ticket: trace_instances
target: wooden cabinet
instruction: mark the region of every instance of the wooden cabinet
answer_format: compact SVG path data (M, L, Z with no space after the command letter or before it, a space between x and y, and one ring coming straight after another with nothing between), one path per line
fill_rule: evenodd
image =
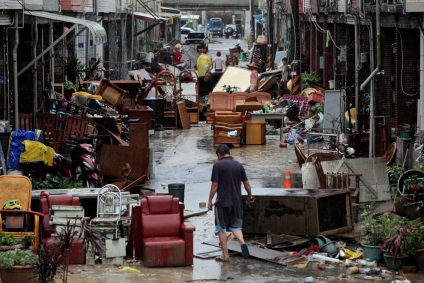
M248 145L261 145L266 144L266 122L262 121L245 121L245 144Z
M270 231L271 233L278 234L310 236L323 235L331 235L351 231L353 227L351 212L351 205L350 190L330 190L288 189L266 188L252 189L252 193L255 198L255 202L250 205L244 204L243 211L243 233L261 233L265 234Z

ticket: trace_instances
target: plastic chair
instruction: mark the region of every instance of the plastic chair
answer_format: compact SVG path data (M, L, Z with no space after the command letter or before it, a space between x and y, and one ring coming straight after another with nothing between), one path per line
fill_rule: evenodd
M21 205L20 210L0 210L0 231L4 232L6 235L11 234L17 239L21 239L28 234L34 236L33 249L37 251L40 243L40 217L45 216L41 213L31 211L32 183L26 176L4 175L0 177L0 204L2 208L5 203L11 200L19 200Z
M56 152L57 152L59 148L57 132L58 128L58 118L57 114L49 113L50 112L46 112L44 113L37 113L36 116L36 127L44 132L44 143L45 145L53 147Z

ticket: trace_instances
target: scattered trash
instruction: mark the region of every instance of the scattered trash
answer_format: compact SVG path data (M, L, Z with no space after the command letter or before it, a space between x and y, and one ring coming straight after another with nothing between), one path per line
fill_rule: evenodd
M128 266L121 266L117 268L120 270L118 271L127 271L135 273L140 273L140 270L138 270L134 268L132 268Z
M322 269L322 270L326 268L326 266L325 262L321 262L321 261L317 263L317 267L320 269Z
M313 283L314 281L313 277L309 276L311 277L306 277L304 281L306 283Z
M325 256L318 254L313 254L312 257L313 259L317 259L326 261L335 263L339 263L342 262L338 259L333 258L331 257Z
M352 274L356 274L359 273L359 267L357 266L353 266L348 268L347 267L346 273L350 275Z
M374 267L378 266L377 265L376 261L369 261L362 259L363 260L359 260L355 261L361 266Z

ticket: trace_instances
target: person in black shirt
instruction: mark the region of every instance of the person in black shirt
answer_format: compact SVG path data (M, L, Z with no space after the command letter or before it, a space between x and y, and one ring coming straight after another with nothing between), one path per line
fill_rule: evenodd
M209 95L210 92L212 92L215 85L212 79L212 73L209 71L208 70L205 74L205 76L200 76L199 79L199 96L202 97Z
M251 191L251 187L242 164L234 159L230 154L230 150L228 146L224 144L220 144L216 149L216 153L218 160L213 166L211 178L211 188L208 203L208 209L211 210L215 206L215 223L222 251L222 256L215 257L217 261L229 262L229 258L227 242L227 231L230 231L238 240L240 244L243 257L248 259L249 255L248 247L244 240L242 231L243 217L243 202L241 192L242 183L248 195L247 202L253 203L254 199ZM216 193L217 195L215 204L212 202Z

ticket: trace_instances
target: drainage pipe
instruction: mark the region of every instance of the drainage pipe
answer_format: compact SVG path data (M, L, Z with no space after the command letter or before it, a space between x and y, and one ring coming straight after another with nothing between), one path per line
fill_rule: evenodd
M422 30L421 29L420 38L420 72L419 76L420 80L420 103L419 107L420 111L420 126L419 124L420 130L420 135L421 137L423 132L424 126L424 35ZM423 20L424 18L424 13L423 15Z
M369 151L369 158L372 158L374 154L374 131L375 127L374 114L374 107L375 85L373 80L375 76L379 71L381 67L381 44L380 21L380 5L379 1L376 1L376 22L377 44L377 66L367 79L362 83L360 89L363 90L366 85L372 80L370 88L370 128ZM370 39L370 50L373 43ZM374 60L370 60L372 66ZM372 53L370 52L370 58Z
M14 90L14 102L13 100L14 108L14 130L19 130L18 112L19 110L18 106L19 102L18 97L18 89L17 60L17 51L19 44L19 39L18 18L18 12L15 12L15 35L13 49L12 53L13 69L13 76L14 80L13 82L14 86L13 92Z
M362 63L358 62L360 61L359 52L359 28L358 21L359 21L358 17L354 17L354 27L355 47L355 76L355 100L356 116L359 116L358 115L359 111L359 73L358 66ZM356 122L355 125L355 129L358 133L358 124L360 123ZM358 118L356 117L356 119L358 122Z
M38 61L35 61L33 67L33 112L32 110L33 121L35 121L36 114L38 109L38 102L37 104L38 98L37 88L38 84L38 76L37 72L38 66ZM32 43L33 45L32 54L32 58L35 59L37 55L38 32L38 24L37 17L34 18L33 27L33 39Z

